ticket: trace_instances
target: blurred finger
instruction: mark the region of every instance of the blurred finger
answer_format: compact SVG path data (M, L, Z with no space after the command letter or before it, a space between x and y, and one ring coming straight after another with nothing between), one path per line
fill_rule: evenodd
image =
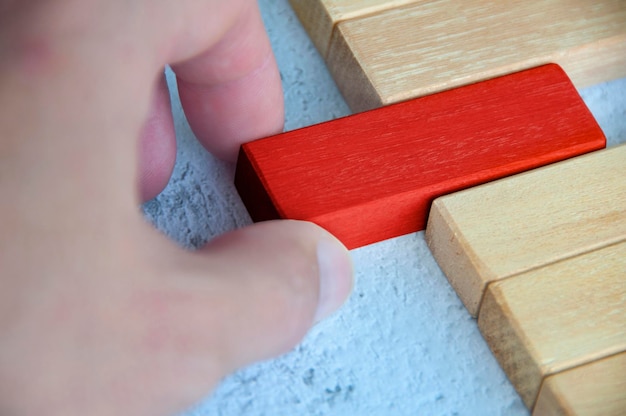
M159 260L166 262L157 268L165 280L160 280L160 290L151 292L147 302L135 299L134 304L154 305L146 309L150 322L141 331L151 331L151 327L158 327L158 333L168 335L159 337L176 351L172 359L177 368L183 368L184 374L169 378L195 380L205 388L209 388L207 374L218 372L222 376L242 366L287 352L297 344L314 323L325 318L338 309L348 296L352 287L352 268L349 254L343 245L324 230L310 223L295 221L276 221L257 224L225 235L214 240L197 253L177 253L175 257L159 255ZM194 364L190 367L185 366L187 359ZM190 392L190 396L202 392Z
M168 183L174 166L176 155L176 141L168 89L164 74L159 80L155 89L149 114L141 132L139 143L139 192L142 201L150 200L159 194Z
M243 6L239 15L220 40L208 50L197 57L178 64L173 67L177 77L180 98L192 130L207 149L221 158L234 161L241 143L257 138L277 133L282 130L284 119L283 99L280 77L267 35L256 2L250 1Z

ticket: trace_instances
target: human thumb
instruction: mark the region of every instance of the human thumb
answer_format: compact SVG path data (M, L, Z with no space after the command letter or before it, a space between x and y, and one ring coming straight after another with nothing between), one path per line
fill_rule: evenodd
M282 220L260 223L219 237L211 242L198 253L207 263L213 282L215 302L211 309L220 320L219 330L220 334L216 352L222 361L221 366L226 372L259 360L266 359L288 351L298 343L314 323L327 317L341 306L350 293L352 286L352 267L348 251L336 238L312 223Z

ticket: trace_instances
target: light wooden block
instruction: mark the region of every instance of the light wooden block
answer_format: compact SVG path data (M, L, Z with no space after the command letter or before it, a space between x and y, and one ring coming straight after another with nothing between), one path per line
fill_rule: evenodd
M623 416L626 412L626 353L622 353L560 373L547 377L543 383L532 416L552 416L573 415L584 416Z
M503 369L528 407L533 408L543 378L626 350L626 241L534 270L512 278L489 284L478 318L478 325L483 335Z
M495 79L389 106L244 144L240 153L234 182L253 220L258 221L281 218L311 221L330 231L348 247L353 248L424 229L432 200L436 197L604 147L605 139L602 131L564 72L557 65L546 65Z
M329 44L332 32L336 24L342 21L362 17L396 7L411 3L422 2L426 0L289 0L296 14L307 31L313 42L322 56L326 57Z
M461 2L453 0L431 0L389 9L375 14L338 23L333 33L327 55L327 64L346 100L353 111L360 111L459 86L551 62L559 63L579 88L626 75L626 0L581 1L575 0L534 0L514 2L471 0Z
M626 239L626 144L575 158L481 186L442 197L433 202L426 231L426 240L435 258L470 313L476 316L485 289L489 283L513 276Z

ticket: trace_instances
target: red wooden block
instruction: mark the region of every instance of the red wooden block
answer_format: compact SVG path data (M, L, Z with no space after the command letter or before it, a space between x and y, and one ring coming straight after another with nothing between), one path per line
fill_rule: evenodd
M442 195L605 147L605 136L566 75L558 65L545 65L540 67L289 132L245 144L240 151L235 182L242 199L254 221L283 218L312 221L330 231L350 249L389 238L424 229L430 205L433 199Z

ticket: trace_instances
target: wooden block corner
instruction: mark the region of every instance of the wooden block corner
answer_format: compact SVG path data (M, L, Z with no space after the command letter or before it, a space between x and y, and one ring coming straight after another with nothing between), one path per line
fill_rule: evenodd
M470 245L466 242L462 232L455 221L446 208L445 201L438 197L432 204L428 218L425 233L425 240L433 256L472 317L477 317L482 295L488 282L492 279L490 272L480 260ZM479 296L469 296L465 294L482 294Z
M626 181L623 176L626 171L626 144L591 153L442 197L433 203L426 231L426 240L437 262L471 314L476 317L487 285L537 268L626 240Z
M626 351L626 249L626 241L539 268L511 278L489 284L478 317L479 328L500 364L527 406L532 409L537 398L542 380L546 377Z
M626 412L626 351L606 358L547 377L543 382L537 401L533 410L533 416L623 416Z
M333 31L338 23L347 20L362 17L407 4L423 1L424 0L288 0L317 49L324 58L326 58Z

